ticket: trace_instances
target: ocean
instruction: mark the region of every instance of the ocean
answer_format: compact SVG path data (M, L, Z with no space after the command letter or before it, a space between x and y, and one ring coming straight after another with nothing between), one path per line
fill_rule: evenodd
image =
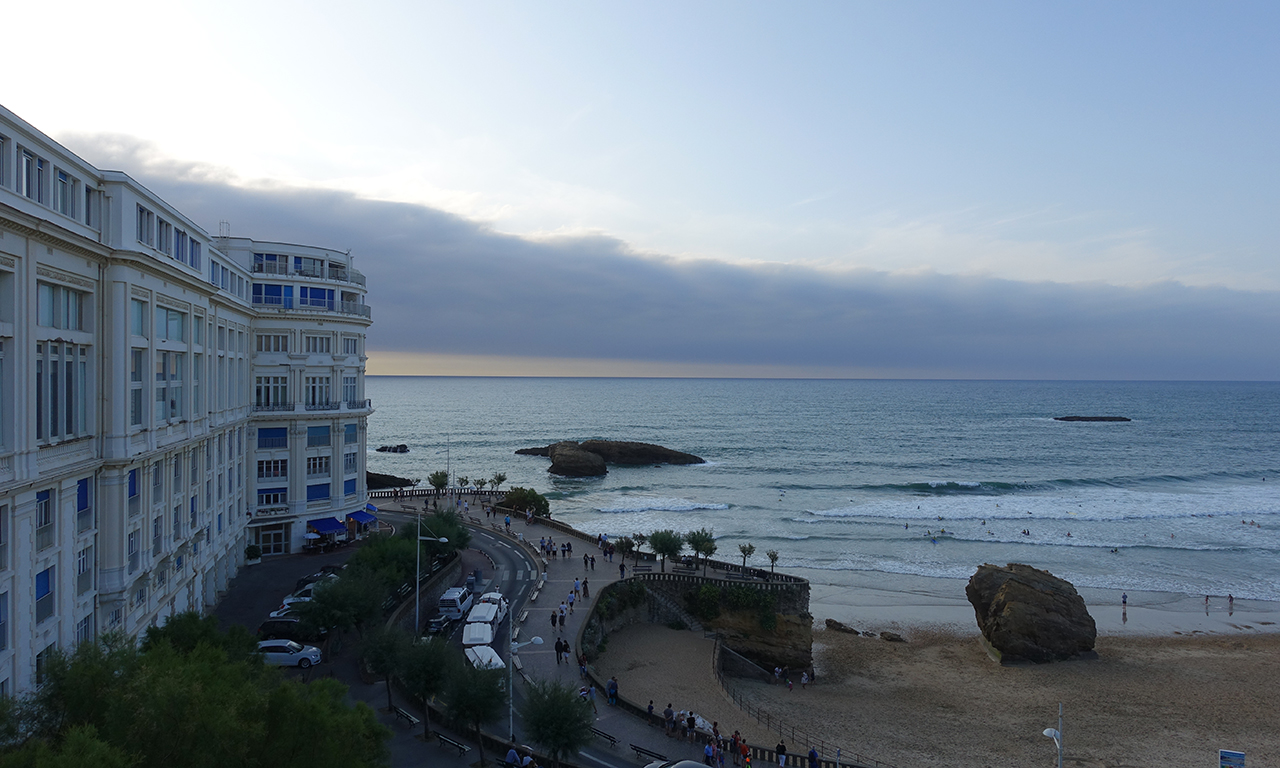
M457 477L508 476L503 487L530 486L550 497L553 516L588 532L618 535L662 529L713 529L720 559L740 561L739 543L754 544L753 565L768 567L767 550L778 551L778 567L966 580L981 563L1024 562L1050 571L1084 588L1222 595L1258 600L1280 599L1280 383L1061 382L369 377L365 385L376 411L369 421L369 470L416 478L447 468ZM694 466L613 467L604 478L562 479L547 474L548 459L514 455L519 448L592 438L649 442L700 455L708 463ZM1129 423L1068 423L1053 416L1124 415ZM408 444L409 454L375 453L379 444Z

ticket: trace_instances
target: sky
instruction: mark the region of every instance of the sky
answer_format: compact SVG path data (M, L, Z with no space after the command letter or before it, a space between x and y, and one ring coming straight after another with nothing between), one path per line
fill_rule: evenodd
M52 33L9 36L8 57L30 63L0 88L0 103L100 168L126 170L212 232L226 219L235 235L351 249L370 282L369 373L492 375L765 376L1097 379L1280 379L1280 84L1279 7L1273 3L1095 2L527 3L337 2L89 3L70 0L54 16L34 2L6 10L6 25Z

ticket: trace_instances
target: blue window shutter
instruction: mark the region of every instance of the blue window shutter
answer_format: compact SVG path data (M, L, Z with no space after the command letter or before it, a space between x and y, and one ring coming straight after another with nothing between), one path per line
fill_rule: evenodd
M129 497L138 496L137 474L137 470L135 469L129 471L128 478L128 493Z
M77 510L82 511L87 510L89 506L89 478L78 480L77 495Z

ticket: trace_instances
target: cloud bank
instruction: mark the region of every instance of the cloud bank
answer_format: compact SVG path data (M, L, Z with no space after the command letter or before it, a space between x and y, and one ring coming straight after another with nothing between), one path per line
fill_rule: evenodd
M377 351L444 355L627 361L690 366L770 366L802 376L819 369L860 375L944 378L1280 380L1280 294L1158 283L1143 287L1025 282L1004 279L775 264L743 265L639 253L606 234L523 239L430 207L365 199L341 191L241 184L212 168L157 160L146 145L115 137L92 136L74 141L100 167L122 167L195 220L215 231L218 220L230 220L235 235L352 249L357 267L367 275L374 320L367 343L375 360Z

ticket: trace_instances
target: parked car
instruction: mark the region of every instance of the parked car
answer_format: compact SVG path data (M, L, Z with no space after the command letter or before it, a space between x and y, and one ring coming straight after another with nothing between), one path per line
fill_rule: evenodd
M490 646L483 645L479 646L469 647L465 649L465 655L468 661L477 669L501 669L505 667L505 664L501 658Z
M286 602L282 604L279 608L273 611L269 614L269 618L274 619L294 615L298 604L302 602L309 602L311 598L299 599L286 598Z
M285 616L277 618L269 618L261 624L258 630L258 636L260 640L271 640L280 639L293 640L301 643L314 642L321 642L328 636L328 629L322 628L318 630L311 629L303 625L298 616Z
M293 640L277 639L258 642L258 651L263 654L265 663L280 666L297 666L303 670L321 662L321 653L319 649L313 646L305 646Z
M295 585L295 593L315 583L338 578L336 573L321 571L304 577L298 580Z
M433 618L428 622L427 631L427 635L441 635L447 637L455 622L455 620L447 616L440 615Z
M445 591L439 600L438 606L441 614L456 619L462 619L472 607L473 599L472 593L465 588L454 587Z

